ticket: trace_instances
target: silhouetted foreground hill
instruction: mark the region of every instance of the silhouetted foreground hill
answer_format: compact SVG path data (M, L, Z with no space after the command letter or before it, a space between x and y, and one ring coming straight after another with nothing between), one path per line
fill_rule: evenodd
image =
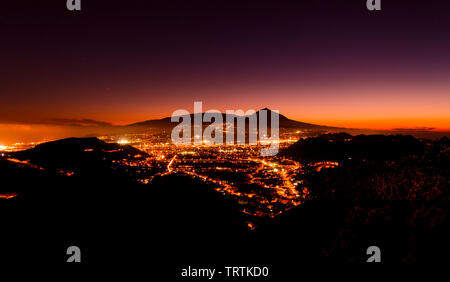
M96 138L70 138L41 144L34 148L25 151L7 154L0 162L2 178L5 184L3 190L22 192L20 198L38 198L42 200L55 197L56 202L59 197L68 197L79 200L89 194L91 198L104 197L105 191L116 191L121 187L125 187L136 184L138 175L142 173L138 168L126 166L123 161L129 159L145 159L148 155L128 145L106 143Z
M109 168L112 166L113 161L119 161L125 159L134 159L132 158L144 159L149 156L145 153L129 145L121 145L114 143L107 143L96 138L70 138L41 144L32 149L11 154L13 157L22 160L30 160L31 163L41 166L47 169L73 169L77 172L90 173L97 173L106 166Z
M278 230L288 230L292 234L313 244L317 244L328 261L344 261L361 262L367 258L364 251L371 245L380 246L384 263L414 262L441 264L449 263L445 255L450 249L449 241L450 191L448 183L449 167L449 141L446 137L436 141L421 141L408 136L351 136L347 134L332 134L300 141L282 153L304 163L302 187L307 187L310 192L310 200L298 208L280 216L279 220L273 223ZM339 161L339 165L333 168L316 170L315 161ZM306 234L300 229L292 228L299 222L314 229L314 233ZM312 234L319 234L320 239Z
M39 201L47 199L62 201L59 197L69 195L81 203L87 203L109 199L124 201L133 198L139 203L144 200L150 206L160 206L168 207L172 210L179 210L179 216L185 215L199 207L204 210L211 209L227 210L232 205L211 188L199 181L180 175L175 175L164 177L157 177L150 185L144 185L136 181L137 169L141 173L142 168L136 169L127 165L127 160L145 159L149 155L131 146L105 142L95 138L69 138L39 145L32 149L10 154L4 158L0 159L0 174L4 184L1 190L9 192L14 191L19 193L18 201L24 198L31 201ZM207 211L203 216L210 216Z
M131 262L135 258L137 262L141 259L141 255L146 252L173 262L173 252L180 252L183 248L187 251L195 251L195 245L208 240L226 240L227 234L236 234L246 231L246 226L234 203L225 198L201 181L180 175L171 175L157 178L150 184L145 185L135 180L136 171L117 160L144 158L146 154L132 147L115 144L109 144L95 138L71 138L39 145L30 150L11 154L0 160L0 177L2 181L2 191L19 193L19 197L8 200L0 200L0 214L5 215L2 222L3 228L0 241L10 243L2 248L1 261L22 261L31 248L42 255L42 262L64 262L65 248L70 245L79 245L89 252L88 261L99 263L104 262L105 258L118 258L113 261ZM179 253L178 258L184 257ZM207 251L209 247L201 250Z
M422 154L424 151L424 143L414 137L407 135L363 135L353 136L346 133L339 133L335 134L325 134L317 137L301 139L297 142L279 154L279 155L290 157L297 160L305 162L312 161L341 161L351 159L388 160L398 159L405 156Z

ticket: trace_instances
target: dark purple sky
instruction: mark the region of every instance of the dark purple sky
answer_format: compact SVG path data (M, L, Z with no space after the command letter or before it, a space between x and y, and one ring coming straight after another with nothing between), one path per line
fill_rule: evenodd
M66 11L65 0L55 1L9 1L0 5L0 90L1 100L0 123L23 123L78 119L90 119L120 124L170 115L174 110L182 108L192 110L193 102L202 100L206 109L259 109L267 106L298 120L334 125L377 128L422 127L450 128L450 1L402 1L382 0L382 12L367 12L365 0L241 1L170 1L120 1L82 0L82 12Z

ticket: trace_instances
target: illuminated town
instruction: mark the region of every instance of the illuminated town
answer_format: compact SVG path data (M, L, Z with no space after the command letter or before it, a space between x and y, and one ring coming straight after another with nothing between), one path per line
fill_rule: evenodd
M301 170L301 164L287 159L275 157L260 157L261 146L257 145L173 145L169 137L162 134L129 134L119 136L103 136L99 138L105 141L131 145L148 154L148 158L143 159L136 155L136 160L123 160L123 164L130 166L143 168L145 172L139 181L145 184L150 183L154 177L172 174L184 174L203 181L213 187L217 191L235 199L241 207L242 212L250 215L274 217L282 212L300 204L308 195L308 190L305 186L300 189L301 181L296 178ZM284 148L297 141L299 131L280 136L280 149ZM153 174L148 174L148 168L152 169Z
M309 192L307 187L302 187L302 181L299 177L302 171L302 165L292 160L280 157L260 157L260 150L265 146L257 145L173 145L168 134L155 129L154 133L126 134L107 136L100 136L99 139L109 143L117 143L123 145L130 145L148 154L148 156L136 155L132 157L116 161L120 165L132 168L138 175L138 181L144 184L150 183L155 177L173 174L183 174L202 181L209 185L218 192L234 199L238 202L242 212L249 215L261 217L273 217L302 203L308 196ZM279 142L280 150L287 147L295 142L302 136L303 132L297 130L281 132ZM2 146L0 152L4 155L8 153L32 148L41 142L27 143L19 143L8 146ZM73 172L62 170L61 175L72 176ZM318 164L318 170L322 166L329 167L331 164ZM5 195L6 200L11 197ZM14 162L19 160L9 159Z

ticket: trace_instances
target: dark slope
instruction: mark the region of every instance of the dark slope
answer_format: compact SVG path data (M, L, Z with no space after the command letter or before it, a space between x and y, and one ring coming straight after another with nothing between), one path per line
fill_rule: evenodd
M353 136L346 133L338 133L336 134L327 134L312 138L301 139L291 146L279 153L280 155L292 158L303 162L314 161L344 161L350 159L391 160L398 159L405 156L413 154L421 154L424 150L424 144L419 140L411 136L397 135L361 135Z
M80 168L86 166L93 166L92 161L96 164L100 162L109 164L113 160L120 160L128 158L133 158L140 154L140 158L144 158L149 155L129 145L121 145L114 143L107 143L94 137L95 138L69 138L45 143L38 145L32 149L11 154L13 157L24 160L27 159L35 164L50 168Z
M173 265L175 260L180 263L184 255L194 251L211 252L211 247L199 248L195 247L207 241L226 240L246 231L245 223L235 204L223 197L201 181L178 175L159 177L151 184L146 185L135 182L131 168L112 162L120 159L135 158L136 154L146 156L143 152L129 146L109 144L95 138L71 138L42 144L30 150L11 154L0 159L0 177L2 181L2 191L13 191L19 194L17 198L6 200L0 200L0 214L2 214L2 232L0 240L3 244L0 262L22 261L33 250L40 255L41 260L49 263L64 262L66 248L71 245L81 246L85 255L84 262L103 263L107 261L126 263L137 262L147 253L158 257L160 261L166 260L167 264L161 262L160 266ZM60 171L69 171L76 172L70 176ZM172 257L175 252L181 254L176 258Z
M82 191L88 186L92 186L96 185L98 190L102 190L111 185L117 186L120 183L126 184L135 182L136 175L140 172L135 169L121 164L120 161L130 159L144 159L149 155L128 145L121 145L113 143L107 143L96 138L69 138L41 144L32 149L15 153L9 155L13 158L28 162L32 165L40 167L48 174L61 175L70 175L72 185L78 185L78 190Z
M353 136L344 134L328 134L320 137L301 140L283 152L284 155L305 162L302 185L308 187L310 200L306 203L281 215L271 226L265 226L270 230L277 229L281 237L288 234L302 242L308 242L308 247L322 249L322 259L331 262L364 262L368 257L365 252L368 246L380 246L382 253L382 261L386 263L419 263L439 265L448 263L448 259L444 257L450 248L449 237L450 191L448 187L449 163L449 143L447 137L437 141L421 141L409 136ZM317 170L313 168L315 161L339 161L339 165L333 168Z

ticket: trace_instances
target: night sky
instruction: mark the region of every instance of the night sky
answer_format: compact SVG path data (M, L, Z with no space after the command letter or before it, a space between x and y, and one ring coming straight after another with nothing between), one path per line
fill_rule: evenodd
M108 123L123 124L168 116L178 109L192 110L194 101L203 101L204 109L257 109L268 107L296 120L326 125L382 129L428 127L444 130L450 129L450 1L402 1L382 0L382 11L374 12L366 10L366 0L229 1L170 1L120 1L82 0L82 12L66 11L66 1L10 1L0 3L0 103L0 124L65 123L83 119L86 124Z

